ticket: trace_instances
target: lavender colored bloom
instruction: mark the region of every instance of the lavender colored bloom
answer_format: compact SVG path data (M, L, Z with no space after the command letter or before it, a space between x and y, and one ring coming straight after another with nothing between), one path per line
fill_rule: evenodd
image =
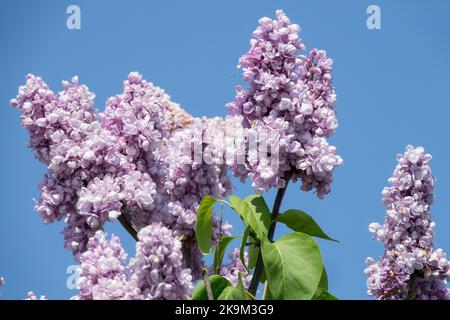
M126 154L128 161L136 164L138 170L148 170L153 165L152 160L154 152L159 146L166 132L164 127L167 107L172 104L169 96L165 94L163 90L144 80L142 75L136 72L131 72L124 84L124 90L122 94L109 98L106 103L105 111L99 115L103 127L107 129L112 134L124 140L124 148L123 153Z
M184 267L181 240L175 237L173 231L159 223L154 223L140 230L138 234L139 240L136 245L136 256L131 262L131 268L137 277L137 285L140 289L144 299L185 299L191 292L193 288L191 270Z
M325 51L313 49L308 56L298 56L296 51L305 49L299 35L300 27L292 23L280 9L276 13L277 19L261 18L258 27L254 32L250 50L239 60L239 65L243 70L244 81L249 81L249 88L237 87L235 101L228 104L229 114L241 116L243 126L251 129L254 135L263 131L268 132L272 131L278 134L277 141L270 141L270 145L277 145L279 156L279 165L275 168L260 159L232 166L233 173L243 181L249 176L253 181L254 188L259 192L264 191L272 187L284 187L286 175L292 175L293 181L302 180L302 190L307 191L315 189L320 198L330 192L333 170L342 163L342 159L336 152L336 148L329 145L326 139L334 132L338 125L334 108L336 97L331 78L332 60L327 57ZM245 143L246 153L251 161L251 149L248 140ZM264 143L265 136L258 138L258 143Z
M447 288L447 281L450 277L450 264L443 249L434 249L433 240L435 224L431 219L430 208L434 198L434 180L429 163L431 155L425 153L422 147L407 146L405 153L397 156L398 164L395 169L393 175L389 180L389 186L382 191L382 197L387 213L384 224L373 223L369 225L369 230L374 234L374 238L381 242L385 245L385 255L377 262L370 257L366 261L368 266L365 271L367 276L368 294L381 299L418 299L422 300L435 299L450 299L450 292Z
M122 300L137 299L141 298L139 289L136 285L135 277L128 275L126 262L127 256L121 245L118 237L112 235L111 240L107 240L103 231L97 231L94 236L89 240L86 251L80 257L80 276L77 283L80 289L80 295L74 299L89 300Z

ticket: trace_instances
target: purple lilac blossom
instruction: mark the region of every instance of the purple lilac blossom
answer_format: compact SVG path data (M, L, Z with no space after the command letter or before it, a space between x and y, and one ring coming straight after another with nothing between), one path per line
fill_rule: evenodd
M276 12L277 19L273 20L267 17L259 19L259 25L254 32L250 50L239 60L239 65L243 70L243 79L249 82L249 88L237 87L235 101L227 104L230 115L239 115L243 117L242 122L243 126L253 128L257 131L261 127L267 131L276 131L279 136L279 164L276 169L261 161L255 161L232 166L233 173L243 181L249 176L253 181L253 187L259 192L275 187L284 187L286 175L291 174L294 181L298 179L302 180L302 190L307 191L315 189L320 198L329 193L334 168L342 163L342 159L336 152L336 148L328 144L326 138L332 134L338 125L334 108L336 98L335 90L332 86L331 70L333 61L327 57L325 51L313 49L308 56L298 56L296 51L305 49L299 35L300 27L292 23L282 10Z
M376 223L369 224L369 230L374 234L374 238L385 245L385 254L378 262L371 258L367 258L366 262L368 266L365 270L367 277L368 294L382 300L402 300L406 299L429 300L445 300L450 298L450 292L447 286L447 282L450 277L450 264L443 249L434 249L433 240L435 225L431 218L430 207L434 199L434 185L435 181L429 163L432 155L425 153L422 147L415 147L408 145L404 154L397 155L398 164L395 169L393 175L389 180L389 186L384 188L382 192L382 197L386 210L386 217L383 225Z
M100 276L95 269L86 271L80 298L122 299L135 298L157 299L182 298L191 290L191 282L199 278L204 263L195 241L194 229L198 204L205 195L223 198L231 192L231 184L226 171L231 167L234 174L243 180L250 176L257 191L264 191L273 186L284 187L286 173L292 172L294 180L301 178L304 190L316 189L319 198L329 192L333 169L343 161L326 139L338 127L334 110L335 94L330 75L332 62L323 51L313 50L308 57L297 56L297 50L305 50L299 36L300 26L291 23L282 11L277 11L277 20L262 18L251 43L252 49L239 60L246 80L251 82L248 89L238 88L235 102L229 105L231 115L225 119L192 118L161 89L146 81L140 73L129 73L122 93L108 99L104 112L98 113L94 106L94 94L74 76L71 82L63 81L64 90L55 95L41 79L30 74L11 104L22 112L22 123L30 133L30 145L39 160L49 167L41 186L41 194L34 207L46 224L63 219L67 225L64 231L65 245L85 267L107 259L121 263L107 266L111 270ZM134 267L126 266L118 238L107 241L101 231L105 222L117 219L125 211L140 232L136 258L132 260ZM146 256L168 251L174 252L157 270L173 270L172 278L165 273L157 275L165 279L162 287L155 286L154 276L137 269L147 265ZM265 159L259 159L250 148L249 141L243 138L244 134L256 137L258 143L267 142L271 153L280 150L279 162L275 168ZM213 244L231 228L213 217ZM234 267L230 266L230 277L241 269L235 256ZM223 151L232 147L225 161ZM196 158L196 147L200 150L201 159ZM267 132L276 132L276 137L267 136ZM142 291L139 296L135 287Z
M139 231L138 236L139 240L136 245L136 256L131 261L130 266L137 278L137 284L142 294L144 299L156 300L165 299L184 299L191 294L193 288L191 270L184 267L181 241L174 234L171 230L159 223L153 223Z
M72 251L78 260L85 254L93 256L100 254L94 247L103 246L106 241L99 235L105 222L115 220L126 210L138 230L154 224L163 223L155 230L173 232L173 238L183 239L182 254L186 255L184 263L194 279L198 279L204 264L203 257L197 248L194 232L197 208L200 201L207 193L217 197L223 197L230 193L231 188L226 165L211 163L195 163L193 158L181 163L175 155L182 145L190 146L199 142L196 132L203 136L207 128L220 120L194 119L177 104L170 101L170 97L161 89L146 81L137 73L131 73L124 83L123 93L109 99L105 111L98 116L93 103L94 96L85 85L80 85L76 76L69 82L63 81L64 90L55 95L39 77L28 75L26 85L20 87L18 95L10 103L22 112L22 123L30 132L30 144L39 160L48 166L48 171L40 185L41 194L34 207L46 224L63 219L67 225L64 229L65 246ZM91 292L91 296L85 294L80 298L127 298L128 293L119 291L127 290L122 282L126 277L120 274L120 278L102 278L99 283L88 282L83 290ZM218 219L214 218L213 241L217 241L221 226ZM162 297L182 297L175 285L173 295L166 288ZM227 234L229 228L225 225L222 234ZM114 292L107 290L106 285L112 285ZM156 293L148 293L146 297L156 297ZM207 144L200 142L201 148L208 148ZM118 241L114 236L111 245Z
M140 291L136 284L136 277L127 275L127 255L121 246L119 238L113 235L111 236L111 240L107 240L105 234L101 231L97 231L93 237L91 237L87 245L87 249L80 257L80 275L77 282L80 292L79 296L73 299L88 300L120 300L141 299Z

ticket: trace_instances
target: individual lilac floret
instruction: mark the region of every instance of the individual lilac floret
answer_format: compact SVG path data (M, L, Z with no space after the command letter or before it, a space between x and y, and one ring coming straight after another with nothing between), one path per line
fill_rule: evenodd
M393 175L389 180L390 185L383 190L382 197L387 213L384 224L373 223L369 225L369 230L374 234L374 238L381 242L385 245L385 255L377 262L371 258L366 259L367 267L365 271L367 276L368 294L380 299L399 300L399 299L440 300L450 298L450 292L447 288L447 281L450 277L450 264L443 249L434 249L433 240L435 224L431 219L430 208L434 198L434 184L435 180L428 164L431 159L431 155L425 153L422 147L407 146L405 153L397 156L398 164L395 169Z
M278 19L261 18L251 43L251 48L240 60L239 65L243 70L244 81L249 81L249 88L237 87L235 101L228 104L229 114L241 116L243 126L250 129L254 135L264 132L276 132L279 137L269 140L271 146L277 145L277 150L268 152L278 154L279 165L275 167L260 159L252 161L252 149L248 139L244 142L245 152L249 161L243 164L237 163L231 167L234 174L242 180L250 177L253 181L253 186L259 193L273 187L284 187L287 179L302 180L302 190L307 191L315 189L320 198L329 193L334 169L342 163L342 159L336 152L336 148L328 143L326 139L334 132L338 125L334 108L336 97L331 75L333 61L327 57L325 51L313 49L308 56L299 56L296 51L305 49L299 37L300 27L291 23L289 19L280 9L276 13ZM258 143L263 143L267 138L263 136L257 139Z
M139 240L136 245L136 256L131 262L131 268L137 276L137 284L141 291L144 299L158 300L163 299L171 300L178 299L186 299L190 294L193 288L191 270L184 267L182 251L182 244L180 239L176 238L171 230L159 223L154 223L140 230L138 234Z
M247 271L240 258L240 251L238 248L234 248L229 255L229 263L222 265L219 271L221 275L228 279L233 286L237 285L239 277L239 274L241 274L244 287L248 288L250 284L252 278L252 274ZM248 254L246 251L244 254L244 260L247 265L248 263Z
M107 240L104 233L98 230L88 243L87 250L80 256L80 274L77 283L80 289L80 294L77 298L83 300L119 300L140 299L140 290L136 287L136 283L133 278L128 276L126 272L126 262L127 256L121 245L118 237L112 235L111 240Z

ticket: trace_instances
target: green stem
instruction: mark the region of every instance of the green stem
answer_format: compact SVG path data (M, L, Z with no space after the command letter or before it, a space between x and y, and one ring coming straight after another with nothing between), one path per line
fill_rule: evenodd
M208 276L208 270L205 268L203 268L201 272L202 275L205 283L206 293L207 291L208 300L214 300L214 299L210 282Z
M264 284L264 287L262 295L262 300L266 300L268 288L268 284L267 279Z
M273 242L273 237L275 232L276 226L276 222L279 215L280 208L286 191L290 180L292 176L290 172L285 175L285 187L278 189L275 201L273 207L271 217L271 224L268 233L268 240ZM260 279L264 268L263 264L262 255L260 251L258 257L252 279L249 288L249 292L255 296L259 285Z

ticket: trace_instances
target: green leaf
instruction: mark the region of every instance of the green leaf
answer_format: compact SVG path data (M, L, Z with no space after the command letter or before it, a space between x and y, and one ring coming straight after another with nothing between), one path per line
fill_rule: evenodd
M262 209L262 203L260 199L254 198L253 200L251 197L249 201L244 200L232 195L229 198L229 199L233 209L240 215L246 224L248 226L255 232L258 237L262 238L266 237L270 224L270 213L266 212Z
M338 298L337 298L331 294L326 290L322 288L318 288L312 299L313 300L338 300Z
M260 249L258 246L254 245L250 245L249 248L249 253L248 269L252 269L255 268L260 251Z
M324 289L324 290L328 290L328 278L327 273L325 267L323 267L321 278L318 287Z
M250 229L251 228L247 227L244 232L241 243L240 248L240 259L242 263L246 270L247 270L248 266L247 268L245 260L244 258L245 250L246 243L249 235Z
M218 298L217 300L243 300L246 299L242 297L240 291L237 289L231 286L230 287L226 287L222 293Z
M215 301L220 296L227 287L232 287L231 283L225 278L221 276L217 275L213 275L208 277L211 287L214 299ZM197 285L192 294L192 300L208 300L208 297L206 289L205 282L201 280Z
M294 231L299 232L305 233L309 235L337 242L339 242L325 234L311 216L304 212L300 210L291 209L282 214L278 216L278 221L285 224L288 227Z
M270 290L271 296L275 299L303 299L308 300L312 298L318 287L322 273L323 268L322 259L319 247L314 239L306 234L296 232L287 235L272 243L267 240L263 240L261 249L265 271Z
M236 236L222 236L219 243L216 245L216 249L214 255L214 270L216 270L217 271L221 264L223 260L223 259L226 249L230 242L236 238Z
M242 277L242 273L239 272L238 277L238 282L236 286L236 287L244 297L246 296L245 293L245 289L243 283Z
M208 254L210 250L212 235L212 223L213 207L218 200L208 195L201 200L198 210L195 234L198 245L200 251L204 254Z
M221 295L218 298L218 300L246 300L248 296L246 293L242 280L242 275L240 272L238 276L238 281L236 287L230 286L225 288Z
M247 196L247 197L243 200L249 203L256 215L262 217L260 218L264 225L267 230L270 228L271 220L271 213L262 195L255 194Z
M249 292L247 291L245 291L245 293L247 300L256 300L256 297Z

